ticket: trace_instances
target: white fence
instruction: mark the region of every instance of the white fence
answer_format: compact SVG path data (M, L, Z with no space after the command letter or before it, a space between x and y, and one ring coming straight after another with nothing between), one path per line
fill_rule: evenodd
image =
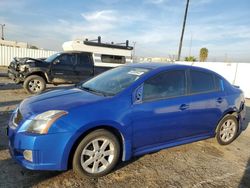
M250 63L234 63L214 62L193 62L195 63L189 62L175 62L178 64L192 65L195 66L206 68L214 71L226 78L230 83L239 86L243 90L246 98L250 98Z
M14 47L0 46L0 66L8 66L14 57L23 57L40 58L45 58L50 56L57 52L56 51L52 51L36 49L18 48Z

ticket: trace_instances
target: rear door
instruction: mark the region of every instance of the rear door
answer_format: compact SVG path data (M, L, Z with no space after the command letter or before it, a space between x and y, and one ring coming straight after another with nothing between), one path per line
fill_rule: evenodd
M94 74L94 66L92 58L92 55L89 53L81 53L77 54L77 63L75 67L75 69L76 77L78 82L83 81L93 76Z
M223 110L226 105L225 94L222 88L220 83L220 79L214 74L206 71L198 70L193 70L191 69L189 73L189 94L191 98L190 109L190 116L193 126L194 134L199 135L207 134L209 135L213 135L216 126L218 122L221 117Z

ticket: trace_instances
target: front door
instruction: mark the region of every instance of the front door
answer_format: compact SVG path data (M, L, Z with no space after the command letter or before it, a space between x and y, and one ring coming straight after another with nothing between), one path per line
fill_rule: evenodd
M54 83L59 83L57 84L64 83L75 83L76 81L75 67L76 63L76 55L74 54L62 54L53 61L52 64L51 73L53 78L52 81Z
M192 130L192 124L189 118L189 111L190 97L186 96L187 89L186 84L186 75L184 70L175 70L161 73L153 77L146 81L143 85L143 98L141 103L133 105L133 127L134 131L133 140L133 147L135 150L155 146L169 142L186 137L190 135Z

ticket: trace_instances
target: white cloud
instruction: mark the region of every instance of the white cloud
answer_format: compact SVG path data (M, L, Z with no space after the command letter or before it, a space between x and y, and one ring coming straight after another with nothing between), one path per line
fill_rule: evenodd
M103 10L99 11L91 12L87 13L83 13L81 14L82 16L85 20L90 22L91 21L99 21L97 22L104 21L117 21L117 16L116 11L112 10Z
M147 0L147 3L157 4L161 4L166 2L168 0Z

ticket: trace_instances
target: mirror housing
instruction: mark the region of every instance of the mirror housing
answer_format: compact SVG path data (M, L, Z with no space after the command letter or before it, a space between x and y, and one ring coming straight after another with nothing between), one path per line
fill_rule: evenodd
M133 96L133 103L136 104L137 104L142 102L143 94L143 84L141 85L134 91Z
M55 59L57 60L53 61L54 66L55 65L61 62L60 61L59 59Z

